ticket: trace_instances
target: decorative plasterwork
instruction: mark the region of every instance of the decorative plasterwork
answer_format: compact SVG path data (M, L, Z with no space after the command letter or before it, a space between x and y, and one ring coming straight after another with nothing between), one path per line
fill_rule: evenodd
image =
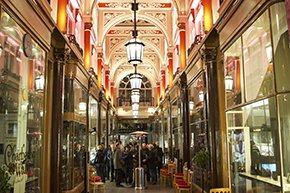
M130 29L131 30L127 29L113 29L109 31L108 34L109 35L113 35L120 34L124 35L131 34L132 30ZM162 35L162 31L160 30L138 30L138 34L141 35L158 35L158 34Z
M141 35L151 35L162 34L162 31L160 30L140 30L137 32Z
M150 48L152 47L145 46L144 49L144 53L147 52L153 52L154 53L155 52L154 49Z
M152 53L150 54L144 54L144 57L148 58L150 60L155 63L155 62L159 61L159 59L157 55Z
M98 3L98 7L101 8L120 8L124 9L129 8L131 7L131 3L123 2L112 2L108 3ZM154 9L167 8L171 8L171 3L163 3L149 2L145 2L143 3L139 3L139 8L144 8L149 9L156 8Z
M124 38L116 37L112 37L110 38L109 39L109 49L111 49L117 44L122 41L126 40L126 38L122 37Z
M126 53L126 49L125 46L123 47L121 47L115 50L116 53Z
M149 9L155 8L159 8L157 9L164 8L171 8L171 3L161 3L151 2L147 2L145 3L141 3L139 4L140 8L151 8Z
M131 7L131 3L119 2L112 2L108 3L99 3L98 6L100 8L122 8L124 9L129 8Z
M143 39L147 41L152 43L153 44L160 50L161 46L161 41L159 37L144 37Z
M104 25L105 25L109 22L116 17L125 14L121 12L106 12L103 14L104 20Z
M108 33L108 35L117 34L130 34L132 30L110 30Z
M149 15L155 18L161 22L164 26L167 26L167 14L164 12L159 13L161 12L145 12L146 15Z

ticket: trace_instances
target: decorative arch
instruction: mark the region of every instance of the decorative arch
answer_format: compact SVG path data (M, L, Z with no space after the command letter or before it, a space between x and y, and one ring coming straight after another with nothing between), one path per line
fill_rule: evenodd
M106 26L104 26L103 33L100 35L101 45L102 43L103 45L105 36L110 29L114 26L118 24L123 21L127 20L132 19L132 15L130 14L127 14L123 15L113 19L111 21L110 20ZM167 33L167 31L164 25L158 20L157 20L153 17L149 15L139 14L138 13L138 18L141 18L139 19L144 20L152 23L160 29L164 35L167 43L169 45L171 42Z
M109 55L105 57L106 62L107 61L110 61L111 57L114 55L116 50L122 46L126 45L124 44L129 40L124 40L119 42L117 42L119 43L115 45L112 50L111 49ZM142 41L145 45L145 46L149 45L150 47L151 48L156 52L158 56L161 60L162 61L164 61L164 56L162 56L162 55L156 46L149 41L142 39Z
M117 83L121 82L123 78L127 76L129 74L130 74L134 73L134 69L132 68L131 70L127 70L120 73L120 75L119 73L117 77L114 77L115 82ZM149 80L152 87L153 89L156 85L156 83L155 80L157 80L153 77L152 76L150 73L146 72L142 73L142 75L146 77L147 77L148 81ZM119 84L115 84L115 88L119 88Z
M113 73L114 79L115 79L117 68L118 70L118 67L125 63L127 63L127 58L125 57L123 58L113 65L110 66L111 72L112 75ZM149 64L153 69L155 73L150 73L152 76L153 78L155 74L157 76L159 73L158 74L159 70L160 69L157 69L155 64L150 60L146 58L143 59L144 63ZM132 65L131 64L132 68L132 71L134 71L134 69ZM144 72L142 71L142 73L146 73Z

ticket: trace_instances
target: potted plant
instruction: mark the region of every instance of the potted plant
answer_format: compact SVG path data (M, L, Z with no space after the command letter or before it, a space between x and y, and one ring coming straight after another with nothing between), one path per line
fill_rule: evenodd
M6 165L2 165L2 167L0 167L0 189L5 193L7 193L9 191L10 187L11 186L9 182L10 178L8 171L8 169Z
M206 169L207 166L209 161L209 156L208 152L202 149L203 150L200 150L196 153L192 159L192 162L202 170L202 177L201 181L202 185L202 193L204 190L204 177L203 173L204 174L203 170Z

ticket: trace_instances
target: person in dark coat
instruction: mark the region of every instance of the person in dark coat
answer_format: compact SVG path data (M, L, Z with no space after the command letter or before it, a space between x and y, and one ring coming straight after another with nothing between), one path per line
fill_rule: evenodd
M94 164L96 169L97 175L101 177L103 183L104 181L105 183L105 158L104 151L101 145L98 145L97 148L97 152L95 157Z
M125 182L128 184L132 184L133 178L133 153L130 146L128 144L125 148L125 151L123 153L123 158L125 165Z
M116 145L116 149L114 153L114 162L115 172L116 180L115 178L116 184L117 187L122 187L121 183L123 179L124 173L124 162L122 156L122 145L121 143L117 143Z
M156 142L157 143L153 145L155 145L155 148L157 152L157 162L158 174L160 177L160 170L163 166L163 152L161 147L158 146L160 145Z
M150 181L151 179L152 184L156 184L157 182L157 151L152 144L149 144L148 146L149 152L148 150L147 166L149 171Z

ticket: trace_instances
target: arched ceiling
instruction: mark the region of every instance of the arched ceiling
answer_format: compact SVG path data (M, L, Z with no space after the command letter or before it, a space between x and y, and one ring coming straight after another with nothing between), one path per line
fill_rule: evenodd
M93 3L94 7L93 8L98 14L98 27L97 42L98 46L102 46L104 51L104 57L105 63L110 67L110 78L114 80L117 86L119 81L127 75L134 72L134 67L127 62L127 56L125 47L125 43L132 38L133 22L133 11L131 11L131 3L134 1L122 0L104 0ZM138 72L146 76L150 81L154 87L160 78L160 70L163 65L166 65L167 55L167 48L172 45L172 5L171 0L161 0L153 2L151 0L143 1L136 0L139 5L139 9L137 12L137 20L138 39L141 39L145 46L144 50L143 63L138 66Z

